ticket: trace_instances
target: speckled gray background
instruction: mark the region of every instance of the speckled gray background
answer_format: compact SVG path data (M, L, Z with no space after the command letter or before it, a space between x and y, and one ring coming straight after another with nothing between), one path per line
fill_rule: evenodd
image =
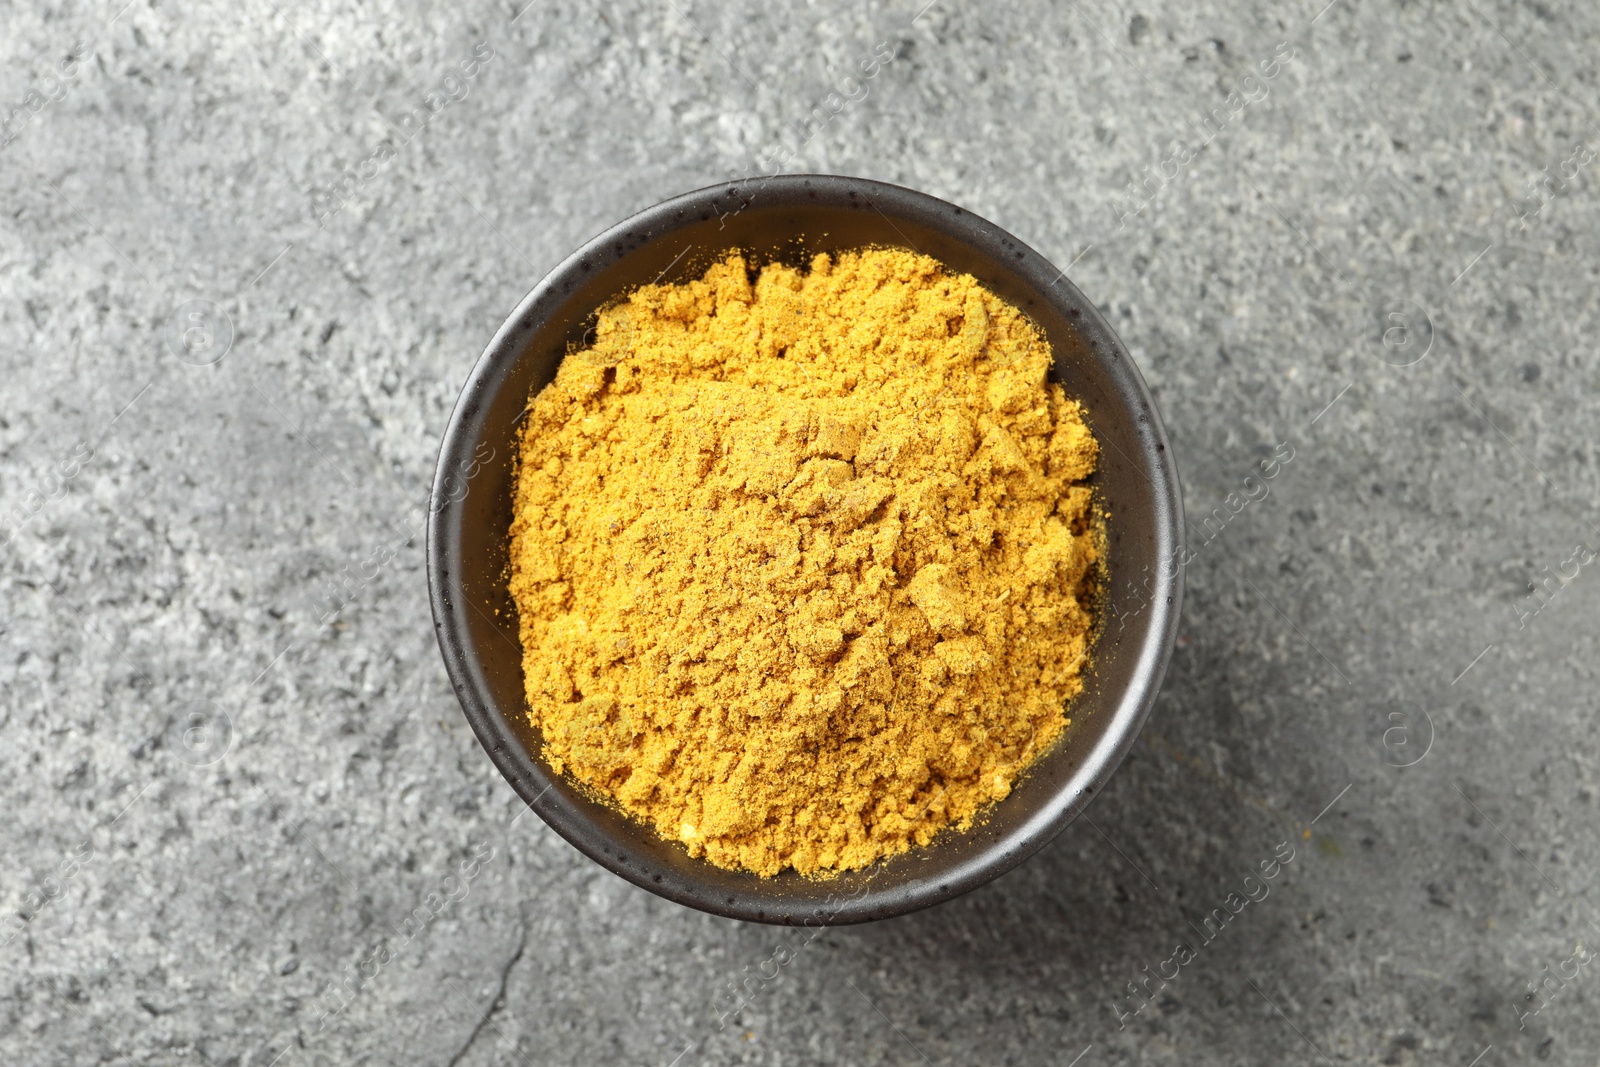
M1595 616L1600 580L1579 546L1600 548L1595 274L1599 13L1576 0L1299 0L1256 5L1161 2L778 4L323 0L309 4L40 0L0 14L0 589L0 805L0 1062L20 1064L1061 1064L1591 1064L1600 1050L1600 968L1567 962L1600 939L1591 881L1600 870ZM775 163L909 184L983 213L1057 261L1103 307L1138 359L1169 423L1198 550L1166 691L1131 758L1089 814L1016 872L949 905L891 922L803 936L686 912L603 872L522 811L459 715L434 643L415 517L455 392L495 326L544 272L598 230L660 198ZM1295 860L1136 1016L1126 984L1155 971L1282 841ZM1262 455L1292 447L1265 499L1229 508ZM440 86L439 111L390 158L366 162ZM325 191L354 167L345 201Z

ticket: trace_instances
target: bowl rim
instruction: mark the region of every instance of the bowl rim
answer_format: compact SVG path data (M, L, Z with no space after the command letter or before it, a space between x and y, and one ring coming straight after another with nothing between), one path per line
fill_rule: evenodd
M462 711L492 762L522 798L555 832L596 863L637 886L688 907L740 920L778 924L841 925L893 917L949 900L1000 876L1034 854L1075 820L1120 765L1148 717L1159 692L1176 639L1187 559L1181 490L1176 465L1159 412L1129 352L1093 303L1041 254L985 218L927 193L870 179L826 174L783 174L719 183L674 196L621 220L583 244L540 279L503 322L469 372L442 436L430 497L426 549L430 601L437 640ZM523 748L485 682L468 619L460 576L462 495L453 488L453 472L467 468L479 443L472 421L494 396L490 388L525 353L527 341L577 280L623 245L632 250L631 235L668 233L678 224L726 214L719 202L738 212L771 196L805 196L893 210L960 229L959 240L1033 278L1053 277L1038 293L1074 315L1075 324L1100 344L1084 346L1144 422L1134 463L1151 485L1157 560L1171 559L1171 567L1156 567L1146 588L1151 616L1124 696L1104 712L1114 719L1065 784L1014 830L984 846L976 857L944 875L862 891L815 915L795 916L756 895L727 897L723 891L695 893L651 873L650 864L560 796L555 774Z

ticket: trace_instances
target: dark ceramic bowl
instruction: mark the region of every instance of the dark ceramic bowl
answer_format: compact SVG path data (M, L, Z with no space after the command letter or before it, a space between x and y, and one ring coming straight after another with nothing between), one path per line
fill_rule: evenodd
M1120 765L1156 698L1174 640L1181 598L1183 542L1179 484L1160 418L1128 353L1090 301L1044 258L993 224L942 200L904 188L860 179L801 175L749 180L684 194L623 221L584 246L542 280L501 327L469 376L446 431L436 473L427 548L432 607L440 647L464 712L491 759L532 809L581 852L627 880L681 904L737 919L786 924L840 924L887 918L947 900L993 879L1023 861L1066 827ZM1055 351L1054 376L1081 402L1103 449L1093 483L1110 514L1107 612L1083 693L1071 704L1072 727L970 832L944 831L927 847L828 880L809 880L791 871L766 879L713 866L585 794L543 762L539 732L527 721L516 609L506 587L516 428L531 394L550 381L569 344L583 341L598 308L641 284L693 279L730 248L799 264L816 254L865 246L910 247L971 275L1040 325Z

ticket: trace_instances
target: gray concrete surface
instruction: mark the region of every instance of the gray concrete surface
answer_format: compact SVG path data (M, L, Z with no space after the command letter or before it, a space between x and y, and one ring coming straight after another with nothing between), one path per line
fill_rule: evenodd
M1600 577L1578 548L1600 548L1595 329L1598 13L1557 0L1297 0L1257 5L1168 2L784 4L334 0L314 4L37 0L0 15L0 487L3 692L0 1061L18 1064L1079 1064L1591 1064L1600 1050L1600 968L1578 963L1600 937L1595 615ZM583 239L652 201L774 162L914 185L987 215L1071 270L1136 353L1169 422L1193 523L1224 508L1192 568L1179 650L1149 729L1089 817L1011 875L940 909L813 939L683 911L600 871L521 810L458 714L429 627L421 542L408 527L459 384L494 328L525 290ZM1281 842L1295 859L1192 960L1164 962ZM1293 448L1266 498L1228 510L1260 457ZM1178 970L1139 1014L1127 983ZM325 194L346 167L359 169L346 202ZM438 113L406 129L432 92Z

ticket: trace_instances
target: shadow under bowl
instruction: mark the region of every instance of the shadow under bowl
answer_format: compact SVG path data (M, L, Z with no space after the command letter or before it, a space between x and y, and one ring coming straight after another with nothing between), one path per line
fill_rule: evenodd
M469 375L443 438L428 525L428 575L437 637L464 713L494 763L533 810L576 848L621 877L680 904L728 917L768 923L834 925L888 918L945 901L999 876L1041 848L1071 822L1121 763L1154 703L1173 646L1182 592L1183 532L1178 478L1159 417L1129 354L1091 302L1042 256L988 221L932 196L892 185L841 176L794 175L750 180L690 192L643 211L590 241L543 279L503 324ZM599 309L642 284L689 281L733 248L762 261L808 262L813 255L868 246L910 247L968 275L1033 319L1054 349L1053 377L1082 404L1102 452L1091 483L1109 515L1106 613L1081 694L1071 703L1072 726L968 832L945 830L927 846L830 879L808 879L791 870L770 878L716 867L597 800L543 761L540 733L527 719L517 612L506 583L518 427L531 395L550 381L570 344L583 343Z

